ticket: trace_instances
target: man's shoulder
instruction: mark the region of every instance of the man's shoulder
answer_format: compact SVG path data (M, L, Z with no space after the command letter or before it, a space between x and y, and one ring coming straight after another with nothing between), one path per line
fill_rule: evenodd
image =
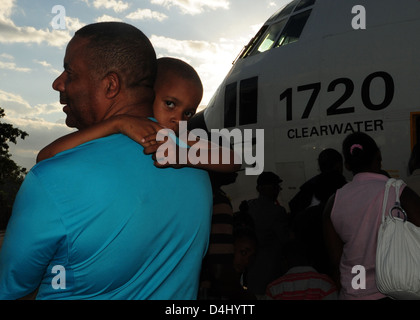
M109 136L92 140L67 150L61 152L50 158L40 162L36 166L47 166L53 164L58 164L62 162L72 161L78 158L82 158L86 160L99 157L108 153L119 154L117 153L123 151L127 152L130 148L135 149L142 148L141 146L126 136L121 134L115 134Z
M128 161L131 159L142 159L144 155L142 146L123 135L113 135L111 136L93 140L68 150L61 152L50 158L37 163L30 171L37 176L47 176L51 175L56 177L72 175L76 173L79 175L88 172L93 169L98 169L102 167L110 167L123 160ZM146 159L151 162L153 160Z

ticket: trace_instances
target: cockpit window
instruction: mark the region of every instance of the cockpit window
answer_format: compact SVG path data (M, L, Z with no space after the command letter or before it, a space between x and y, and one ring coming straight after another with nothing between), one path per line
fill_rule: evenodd
M298 41L298 40L311 13L312 9L305 10L314 5L315 0L294 0L276 13L270 18L238 56L239 59L267 51L271 49L286 45Z
M307 10L299 14L292 16L289 20L286 26L280 36L277 42L276 47L283 46L297 41L299 38L305 25L307 20L309 17L311 10Z
M303 9L313 5L315 2L315 0L301 0L299 4L296 7L294 11L295 12L299 11Z
M279 10L274 14L271 16L267 22L267 23L278 20L291 14L296 5L299 0L294 0L284 7Z
M254 47L254 50L251 51L249 55L252 55L266 51L272 48L279 34L283 28L286 23L287 19L283 19L283 20L277 23L270 26Z

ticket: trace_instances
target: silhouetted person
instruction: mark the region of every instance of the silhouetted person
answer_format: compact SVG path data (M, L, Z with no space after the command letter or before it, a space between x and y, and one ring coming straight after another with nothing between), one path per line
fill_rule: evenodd
M288 215L284 207L280 206L277 200L281 188L280 184L282 181L278 176L272 172L262 172L257 179L257 190L259 194L258 198L248 201L248 211L253 220L258 241L258 245L256 257L254 261L249 267L247 276L248 286L249 290L259 297L264 296L268 283L275 279L281 267L280 260L281 250L283 245L289 238L289 234Z
M321 173L313 177L302 185L298 193L290 200L289 205L291 212L292 220L295 215L312 205L316 205L320 203L322 195L319 190L321 188L328 188L328 178L330 177L335 180L340 178L344 182L346 181L343 175L343 157L337 150L330 148L321 151L318 157L318 166ZM314 193L318 191L317 195Z

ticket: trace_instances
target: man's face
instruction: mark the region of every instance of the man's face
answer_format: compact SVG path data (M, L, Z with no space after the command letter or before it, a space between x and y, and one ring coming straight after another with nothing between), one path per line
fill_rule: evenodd
M74 127L80 129L90 126L98 121L98 112L100 104L100 81L96 80L89 68L88 63L86 46L89 40L76 36L69 42L64 59L64 71L53 83L53 89L60 92L60 103L65 105L63 111L67 114L66 125L70 127Z

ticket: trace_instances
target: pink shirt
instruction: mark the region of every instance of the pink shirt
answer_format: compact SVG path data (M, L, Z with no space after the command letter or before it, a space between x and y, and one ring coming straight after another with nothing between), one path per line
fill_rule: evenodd
M375 263L376 257L377 237L382 215L382 205L387 177L381 174L364 172L355 175L352 181L347 184L337 191L331 215L331 220L336 231L344 243L343 252L340 263L341 283L342 289L338 298L342 299L378 299L386 297L379 292L376 286L375 275ZM356 280L362 278L362 273L360 269L352 271L354 266L361 266L365 269L366 288L358 288L361 282ZM395 189L391 188L389 193L387 214L395 202ZM404 183L400 190L400 194L406 185ZM356 278L355 283L351 284L354 278Z

